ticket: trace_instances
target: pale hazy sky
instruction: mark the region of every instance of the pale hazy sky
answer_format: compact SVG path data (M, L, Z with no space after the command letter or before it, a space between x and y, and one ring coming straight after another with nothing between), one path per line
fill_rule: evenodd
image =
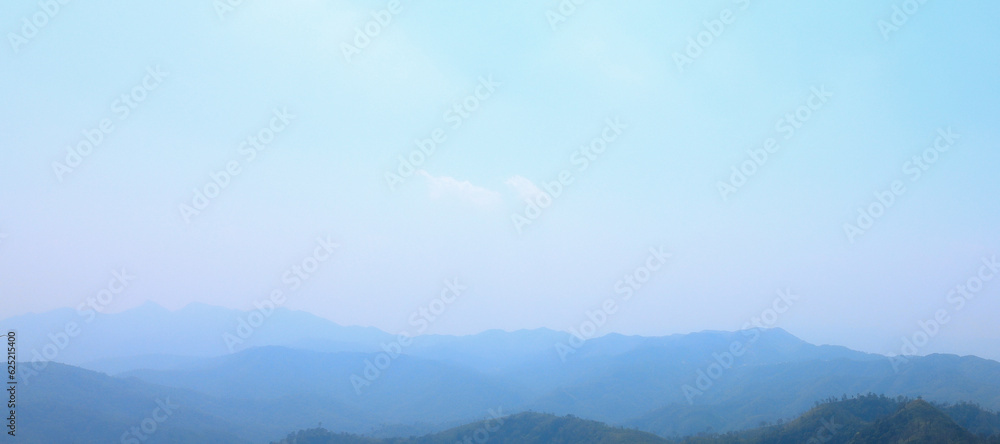
M290 267L309 259L322 236L340 246L288 299L287 305L337 321L398 331L455 276L469 288L428 331L469 334L490 328L574 328L658 247L673 255L610 319L602 331L656 335L712 329L735 330L770 306L777 290L789 288L800 298L775 324L809 341L891 354L938 310L947 310L951 320L922 352L941 351L1000 358L1000 278L989 282L960 309L949 291L978 274L982 259L1000 253L998 190L1000 4L931 2L897 16L898 29L888 29L899 1L789 2L750 1L631 2L587 1L553 23L558 1L403 2L365 48L346 59L344 49L389 1L247 0L230 11L216 9L217 2L182 0L169 2L72 2L44 8L35 2L3 3L0 25L7 42L0 53L0 318L76 305L106 287L116 269L136 276L106 309L116 312L151 300L173 310L194 301L248 310L273 289L291 290ZM897 180L906 188L865 233L850 241L843 228ZM532 224L516 228L511 216L564 171L572 180ZM233 161L240 170L201 213L185 220L180 209ZM718 186L773 137L778 147L737 192L722 197ZM385 177L417 149L416 138L441 141L416 172L391 189ZM934 144L940 128L961 136L917 177L909 160ZM66 163L67 149L95 136L105 118L101 141L73 172L55 172L53 162ZM274 140L254 155L241 142L267 128ZM610 140L602 153L578 152L602 134ZM691 62L680 69L675 55L687 52ZM453 111L464 102L474 111Z

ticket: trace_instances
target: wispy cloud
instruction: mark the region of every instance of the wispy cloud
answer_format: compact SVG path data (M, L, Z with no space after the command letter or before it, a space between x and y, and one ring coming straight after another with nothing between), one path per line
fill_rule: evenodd
M543 192L531 180L519 175L515 175L505 181L505 184L512 188L518 195L519 199L524 200L531 200Z
M449 198L461 200L482 207L491 207L501 203L501 197L500 193L475 185L468 181L461 181L452 177L446 176L433 176L425 170L420 170L416 173L425 178L431 199L440 199Z

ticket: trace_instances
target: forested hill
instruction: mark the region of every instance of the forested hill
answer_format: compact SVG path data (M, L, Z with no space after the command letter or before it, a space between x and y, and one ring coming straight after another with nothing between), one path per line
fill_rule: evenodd
M901 443L967 443L971 444L1000 443L1000 415L983 409L974 404L942 405L933 405L921 399L892 398L876 395L867 395L849 399L831 400L817 406L796 419L785 423L739 432L734 432L718 435L691 437L682 440L682 444L761 444L784 443L868 444Z
M497 418L491 418L422 437L375 439L348 434L338 434L322 429L312 429L296 432L275 444L444 444L488 442L494 444L670 444L668 440L649 433L626 429L611 427L599 422L581 419L571 416L561 417L545 414L528 412Z
M866 395L848 399L829 400L791 421L738 432L669 439L634 430L611 427L599 422L581 419L571 416L562 417L531 412L492 418L423 437L378 439L317 429L299 431L274 444L445 444L483 442L502 444L605 444L628 443L699 444L766 444L793 443L860 444L911 443L1000 444L1000 415L983 409L974 404L934 405L921 399L891 398L879 395Z

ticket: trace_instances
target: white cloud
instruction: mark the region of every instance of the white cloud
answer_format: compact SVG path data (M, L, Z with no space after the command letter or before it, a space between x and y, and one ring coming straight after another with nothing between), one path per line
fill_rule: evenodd
M455 198L483 207L490 207L499 204L501 200L500 193L481 187L475 185L468 181L460 181L454 178L446 176L434 177L424 170L419 170L417 173L426 179L430 195L432 199L451 198Z
M534 198L542 193L541 189L528 179L520 175L516 175L504 181L506 184L515 190L521 200L533 200Z

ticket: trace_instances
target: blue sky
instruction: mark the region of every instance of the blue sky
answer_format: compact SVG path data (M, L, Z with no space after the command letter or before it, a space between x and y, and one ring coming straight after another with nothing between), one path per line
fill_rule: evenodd
M650 246L669 250L672 259L608 321L601 332L655 335L712 329L735 330L770 306L778 289L792 289L800 299L776 324L810 341L891 354L939 309L949 310L952 319L921 353L939 351L999 358L1000 279L989 282L961 311L946 299L950 290L976 275L982 259L1000 253L996 140L1000 38L994 22L1000 5L926 2L886 37L879 28L906 1L834 2L792 5L753 1L659 2L584 2L553 27L546 14L560 9L558 1L460 2L400 2L401 8L361 52L346 60L343 50L389 1L246 1L220 16L213 3L184 0L162 4L68 2L50 17L38 3L5 4L0 25L7 42L0 52L0 294L5 295L0 317L74 306L104 288L113 270L127 268L137 279L106 308L117 312L150 300L172 309L194 301L244 309L282 287L285 272L311 254L319 237L336 239L338 252L288 298L288 307L312 312L340 323L403 330L408 315L440 292L443 280L458 277L471 289L428 330L437 333L472 333L491 328L574 328L646 259ZM870 229L850 242L843 228L898 179L906 188ZM106 118L114 127L76 169L58 178L52 167ZM565 170L573 180L520 234L511 219ZM961 136L917 181L903 172L905 163L933 145L941 128ZM391 190L385 176L438 130L444 139L414 174ZM779 146L737 192L722 198L718 187L772 137ZM181 211L231 161L241 170L201 213L186 221ZM816 87L833 94L787 140L778 121L807 103ZM622 133L580 171L579 151L605 132L608 119L621 121ZM274 114L293 115L253 161L240 144L272 125ZM701 32L706 42L713 26L720 31L682 71L674 61ZM119 100L147 80L143 101L124 117ZM475 105L457 128L447 112L463 102ZM26 21L45 13L45 25L24 40ZM471 100L484 78L498 84L486 98ZM158 68L162 82L146 77Z

